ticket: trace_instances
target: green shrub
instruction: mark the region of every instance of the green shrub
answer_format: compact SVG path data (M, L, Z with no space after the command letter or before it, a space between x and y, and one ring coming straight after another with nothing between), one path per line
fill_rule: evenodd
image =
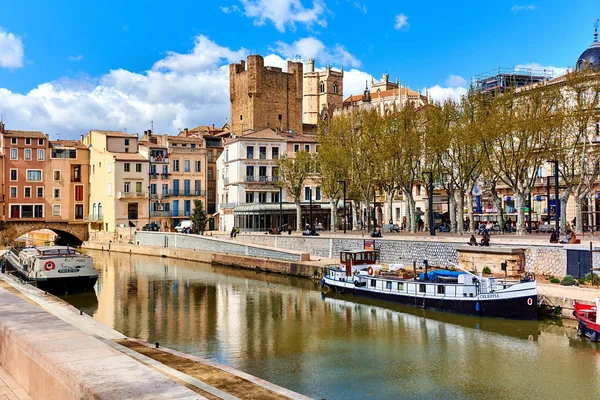
M550 279L550 283L552 283L557 284L561 282L558 278L554 278L554 277Z
M482 274L486 275L490 275L491 273L491 272L490 268L486 266L486 267L483 268L482 273Z
M570 286L574 285L575 281L575 279L570 275L566 275L563 279L561 283L561 285L566 286Z
M585 276L585 281L586 281L590 282L592 279L592 273L587 273ZM598 274L596 273L594 273L594 282L598 283L600 280L600 278Z
M585 279L581 278L577 280L578 284L580 285L584 285L586 281Z

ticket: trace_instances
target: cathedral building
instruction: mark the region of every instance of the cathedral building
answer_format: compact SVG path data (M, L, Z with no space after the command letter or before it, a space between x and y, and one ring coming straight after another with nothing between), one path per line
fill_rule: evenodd
M330 119L334 111L342 108L343 100L343 70L339 71L332 70L329 64L323 71L315 71L313 58L308 60L307 70L304 74L303 87L303 124L316 125L320 119Z

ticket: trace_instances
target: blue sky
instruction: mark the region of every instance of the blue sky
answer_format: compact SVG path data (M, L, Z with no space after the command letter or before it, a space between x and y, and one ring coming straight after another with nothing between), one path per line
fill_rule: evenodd
M52 2L28 1L3 3L0 25L0 113L6 112L7 127L15 129L37 129L63 137L77 137L91 129L126 129L130 132L144 131L153 120L156 131L173 133L179 128L213 123L222 124L229 113L227 64L251 53L263 54L272 65L281 65L285 59L316 57L318 66L343 67L346 72L344 95L358 94L366 80L386 72L414 89L428 87L435 96L459 95L473 75L499 67L536 64L548 69L572 67L579 55L593 41L593 21L600 16L600 4L596 1L575 1L576 6L553 0L533 2L503 1L484 2L468 1L392 2L349 0L326 1L288 0L227 0L184 2L128 1L78 2L61 0Z

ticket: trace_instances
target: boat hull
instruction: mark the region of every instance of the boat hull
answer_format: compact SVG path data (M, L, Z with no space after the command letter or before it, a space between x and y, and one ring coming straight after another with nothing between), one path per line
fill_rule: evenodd
M423 308L476 316L498 318L529 320L537 320L537 295L516 296L508 298L490 299L468 298L470 299L434 298L426 296L410 295L401 295L369 290L362 287L355 287L351 288L342 284L338 284L334 281L328 279L323 283L337 293L342 293L383 300Z

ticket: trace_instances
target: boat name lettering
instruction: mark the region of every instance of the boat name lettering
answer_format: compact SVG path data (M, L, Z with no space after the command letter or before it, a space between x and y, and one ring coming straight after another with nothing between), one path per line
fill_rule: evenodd
M78 273L79 271L78 269L74 268L63 268L58 270L58 273Z
M501 297L497 294L483 294L479 296L479 297L483 299L490 298L499 298Z

